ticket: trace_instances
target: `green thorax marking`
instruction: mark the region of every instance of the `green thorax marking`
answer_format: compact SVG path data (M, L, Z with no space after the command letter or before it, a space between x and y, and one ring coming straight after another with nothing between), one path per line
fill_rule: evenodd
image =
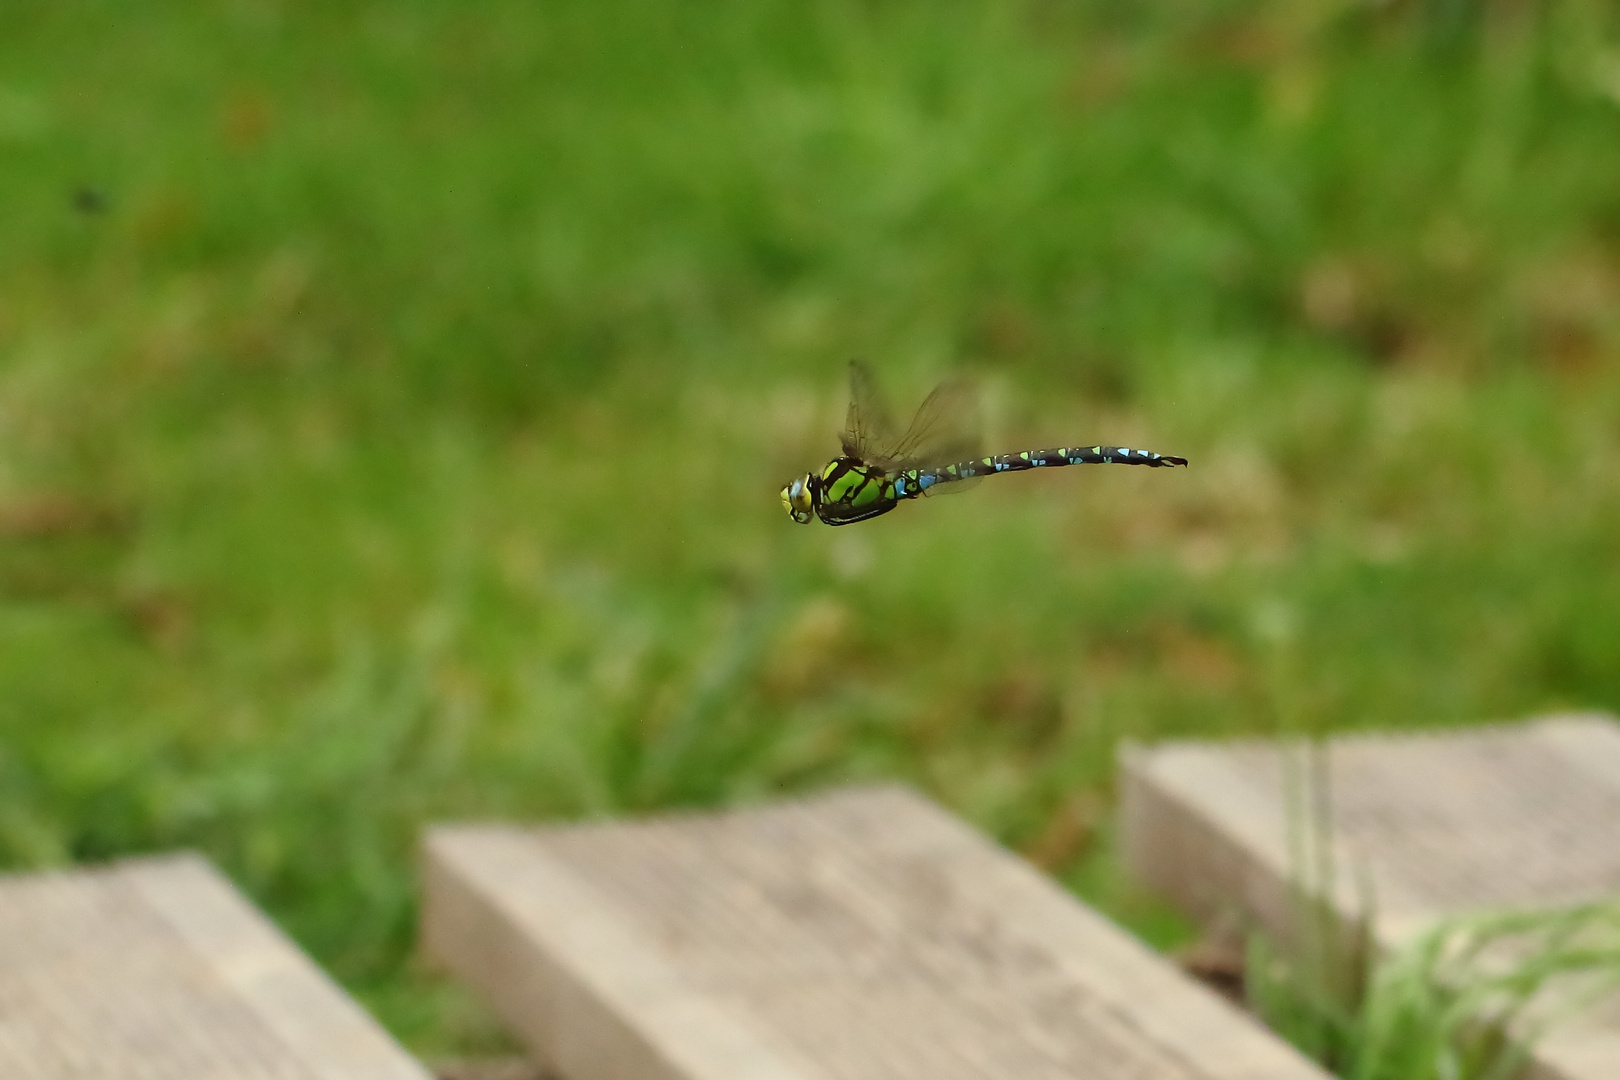
M874 517L891 509L897 504L893 483L882 470L854 459L845 457L833 460L822 470L816 506L817 515L828 524L843 524Z

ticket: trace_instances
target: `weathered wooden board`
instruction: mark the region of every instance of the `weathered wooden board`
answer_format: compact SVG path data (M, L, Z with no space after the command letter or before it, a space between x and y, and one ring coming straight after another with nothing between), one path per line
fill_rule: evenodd
M128 861L98 869L0 877L0 1077L18 1080L428 1080L428 1074L201 858L186 855Z
M569 1080L946 1080L1013 1077L1034 1080L1323 1080L1325 1075L1242 1014L1010 855L926 801L900 788L859 789L742 812L673 817L643 822L539 829L496 825L438 827L427 837L423 935L428 950L481 992L535 1054Z
M1121 840L1125 861L1135 875L1205 919L1253 919L1285 938L1298 905L1292 890L1300 886L1333 906L1342 920L1365 921L1370 906L1375 939L1391 948L1444 917L1494 909L1530 909L1620 896L1620 728L1607 716L1571 715L1517 724L1418 734L1349 735L1332 739L1313 750L1297 743L1250 741L1225 743L1187 742L1128 748L1122 753L1123 797ZM1547 1039L1536 1061L1541 1075L1576 1080L1613 1080L1620 1075L1620 1003L1606 1005Z

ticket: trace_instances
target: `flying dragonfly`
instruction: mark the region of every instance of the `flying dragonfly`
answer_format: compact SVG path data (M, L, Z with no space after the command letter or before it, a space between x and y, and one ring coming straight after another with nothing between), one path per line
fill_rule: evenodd
M904 433L896 436L878 396L870 369L858 360L850 365L851 396L841 441L842 453L821 469L790 481L780 492L783 505L796 523L808 524L814 515L829 525L845 525L883 515L905 500L961 489L968 481L998 473L1081 464L1128 464L1154 467L1187 466L1187 459L1138 449L1104 445L1072 446L981 457L976 431L977 403L971 384L957 378L941 384L929 395Z

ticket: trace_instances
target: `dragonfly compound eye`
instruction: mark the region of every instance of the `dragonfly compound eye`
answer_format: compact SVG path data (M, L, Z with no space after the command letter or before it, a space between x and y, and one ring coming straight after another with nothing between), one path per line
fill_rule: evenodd
M808 474L804 477L795 479L781 490L781 499L785 509L795 521L802 524L810 522L813 512L813 504L810 491Z

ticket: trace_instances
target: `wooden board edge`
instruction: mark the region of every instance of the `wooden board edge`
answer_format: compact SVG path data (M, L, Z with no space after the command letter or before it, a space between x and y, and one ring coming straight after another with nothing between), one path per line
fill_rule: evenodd
M1032 943L1053 954L1066 974L1133 1030L1141 1032L1160 1052L1173 1057L1184 1071L1203 1080L1330 1080L1329 1076L1255 1019L1176 968L1174 964L1015 854L930 801L916 795L912 804L931 821L915 823L918 834L930 827L943 837L954 834L955 842L938 844L941 851L958 850L945 869L960 880L963 890L994 898L993 908Z
M424 950L481 995L539 1061L570 1080L806 1080L802 1074L668 971L595 901L588 887L550 859L523 830L508 826L438 826L428 831L423 844L424 895L421 934Z
M1170 758L1195 759L1221 744L1190 740L1149 746L1123 744L1119 756L1121 799L1119 838L1121 863L1136 880L1164 895L1196 918L1208 922L1234 913L1251 918L1281 940L1289 940L1298 918L1287 876L1228 830L1218 814L1191 798L1161 766ZM1494 734L1517 730L1552 747L1578 769L1620 787L1620 724L1608 713L1549 714L1511 723L1479 725ZM1533 1049L1524 1080L1609 1080L1620 1071L1620 1033L1576 1019L1552 1031ZM1410 912L1377 920L1380 952L1416 937L1435 920ZM1442 739L1453 730L1394 733L1398 737ZM1363 742L1381 738L1377 733L1355 733L1346 740ZM1340 902L1338 914L1342 924L1353 917ZM1461 728L1458 733L1478 732L1478 728Z
M108 869L130 884L150 907L321 1080L429 1080L429 1074L387 1032L202 856L190 853L123 860Z
M1162 895L1204 925L1229 934L1243 934L1254 924L1283 939L1295 931L1297 902L1291 897L1287 871L1232 833L1218 815L1207 814L1158 768L1164 750L1128 744L1119 756L1120 809L1118 823L1118 849L1122 866L1135 881Z

